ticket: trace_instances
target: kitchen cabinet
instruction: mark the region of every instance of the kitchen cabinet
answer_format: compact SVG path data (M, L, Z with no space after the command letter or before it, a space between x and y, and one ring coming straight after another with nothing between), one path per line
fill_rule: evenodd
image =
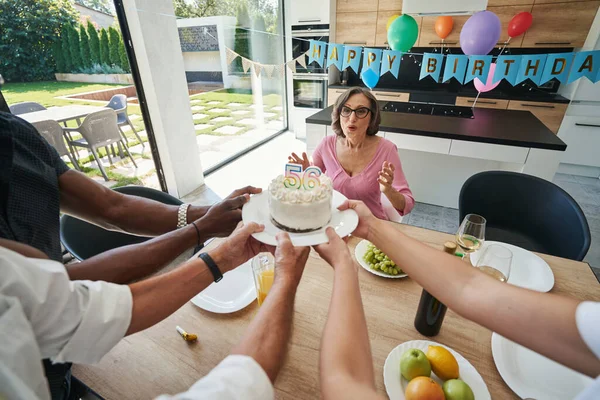
M379 0L378 6L378 10L381 11L391 11L398 10L396 13L400 15L401 13L402 5L403 1L401 0Z
M585 41L600 4L600 1L580 1L567 4L535 4L532 9L533 23L531 27L525 34L522 43L522 47L582 47Z
M594 1L592 0L534 0L534 3L537 4L545 4L564 3L569 3L587 1Z
M483 98L479 98L475 104L475 97L460 97L460 96L456 98L455 106L473 107L474 102L476 108L483 108L504 109L508 109L509 100L503 99Z
M529 111L534 115L552 131L552 132L557 133L564 117L568 104L537 102L533 102L510 100L508 107L509 110L516 110Z
M420 33L418 41L418 47L436 47L440 46L442 42L435 31L435 23L438 17L432 17L423 17L422 19ZM470 16L453 16L454 23L452 32L450 34L444 41L444 46L451 47L458 47L460 46L459 42L460 32L462 28Z
M533 5L534 1L535 0L489 0L487 6L490 7L503 6L524 5Z
M591 117L573 116L569 115L565 117L558 136L567 144L567 148L560 162L571 164L591 166L592 167L600 167L600 158L599 154L600 144L600 118L596 117Z
M376 91L372 91L373 95L375 96L378 101L384 101L405 102L409 102L410 94L408 93L396 92Z
M387 39L387 30L386 28L388 19L393 15L396 14L400 15L403 12L399 10L395 10L391 11L379 11L377 14L377 30L375 34L375 46L389 47ZM419 33L421 30L421 20L424 18L418 17L414 17L419 27ZM415 42L415 46L418 46L418 38L416 44Z
M509 39L508 32L508 25L514 16L522 12L531 12L533 7L531 4L529 5L503 6L501 7L488 7L488 11L494 12L499 18L501 22L501 35L497 45L502 46ZM518 37L512 38L506 47L514 47L512 48L522 47L524 35ZM534 17L534 25L536 22L535 15Z
M361 12L378 11L378 0L372 0L368 1L360 0L337 0L337 8L336 8L338 12ZM299 1L301 0L294 0Z
M328 106L329 106L333 105L339 96L344 93L347 89L328 89Z
M485 160L490 160L504 162L524 164L527 160L527 158L530 148L493 144L490 144L457 140L452 140L449 155L473 158Z
M364 46L373 46L375 43L375 37L377 21L377 12L337 12L335 40L335 43Z
M291 11L290 9L291 24L294 25L317 24L329 24L330 20L329 6L328 2L324 4L322 0L304 0L300 1L291 1L290 3Z

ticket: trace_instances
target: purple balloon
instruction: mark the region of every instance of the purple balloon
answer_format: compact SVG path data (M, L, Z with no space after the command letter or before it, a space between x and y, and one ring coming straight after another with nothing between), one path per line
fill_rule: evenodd
M483 11L475 14L470 17L462 28L460 35L460 45L465 55L486 55L496 46L501 34L501 23L497 15L489 11Z

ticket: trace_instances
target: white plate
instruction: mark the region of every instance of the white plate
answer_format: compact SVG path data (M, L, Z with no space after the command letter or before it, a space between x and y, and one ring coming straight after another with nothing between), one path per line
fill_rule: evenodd
M363 257L367 250L367 246L371 243L366 240L361 240L355 248L355 257L358 263L366 270L375 275L387 278L403 278L409 276L405 273L400 274L393 276L395 275L389 275L379 271L371 269L369 265L364 261Z
M384 365L384 382L388 396L393 400L404 400L406 387L409 382L400 374L400 360L405 351L414 348L419 349L426 353L429 345L435 345L444 347L451 352L458 362L459 368L459 378L468 384L471 388L474 394L475 400L487 400L492 398L483 379L474 367L462 356L452 349L442 344L430 341L422 340L413 340L401 344L392 350L389 354ZM441 385L444 383L432 371L431 378Z
M240 310L246 307L256 299L256 294L251 265L251 259L240 266L224 274L222 280L218 282L214 282L192 299L191 302L195 305L205 310L216 313L232 313Z
M547 292L551 290L554 285L554 276L552 270L546 262L538 256L529 251L513 245L494 241L486 241L480 250L471 254L471 262L475 266L482 252L491 244L496 244L504 247L508 249L513 253L513 257L510 274L508 282L516 286L530 289L541 292Z
M311 232L303 233L289 233L290 238L294 246L312 246L329 242L324 229L329 226L334 228L337 233L340 237L345 237L352 233L358 225L358 216L354 210L348 210L340 211L336 209L348 198L334 190L332 201L332 215L330 223L322 228ZM265 225L265 230L259 233L253 234L254 238L266 244L274 246L277 244L275 235L283 230L276 227L271 220L268 201L268 192L264 191L263 192L252 196L249 202L244 205L242 211L242 218L244 223L253 222L259 223Z
M521 398L529 398L549 400L556 400L573 399L587 386L592 383L593 379L579 373L509 340L493 332L491 344L494 361L501 376L507 385Z

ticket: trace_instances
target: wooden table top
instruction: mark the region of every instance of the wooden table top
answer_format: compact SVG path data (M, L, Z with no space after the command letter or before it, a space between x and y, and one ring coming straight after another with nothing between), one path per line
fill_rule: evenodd
M160 323L144 331L125 338L95 366L73 366L74 375L107 399L149 399L161 394L174 394L186 390L228 355L232 347L236 345L259 308L255 302L243 310L230 314L215 314L201 309L188 302L175 313ZM518 398L503 381L495 366L491 351L491 331L463 318L448 309L440 334L432 338L423 337L412 327L422 288L410 278L398 279L381 278L359 268L360 285L372 350L376 383L379 394L386 394L383 382L383 366L388 353L398 345L408 340L432 340L449 346L469 360L482 376L494 399L511 399ZM294 319L288 357L275 385L277 399L320 399L318 376L319 349L322 331L326 320L333 282L333 270L312 250L297 293ZM551 292L580 299L600 301L600 287L588 264L539 254L551 267L555 277L555 285ZM396 223L397 230L441 250L445 241L454 239L452 235ZM198 336L198 343L188 344L174 331L177 325ZM349 243L352 253L359 239L351 238Z
M55 107L45 110L17 115L21 118L31 123L50 120L54 120L58 122L62 122L84 117L94 112L101 111L107 109L106 107L91 106L85 105L69 105L67 106Z

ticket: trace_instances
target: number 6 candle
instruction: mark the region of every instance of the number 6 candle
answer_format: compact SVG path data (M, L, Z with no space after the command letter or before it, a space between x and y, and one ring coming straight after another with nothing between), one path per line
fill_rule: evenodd
M313 166L308 167L303 172L302 165L289 163L285 167L285 176L284 185L286 188L299 189L303 187L306 190L312 190L321 184L319 178L322 173L319 167Z

